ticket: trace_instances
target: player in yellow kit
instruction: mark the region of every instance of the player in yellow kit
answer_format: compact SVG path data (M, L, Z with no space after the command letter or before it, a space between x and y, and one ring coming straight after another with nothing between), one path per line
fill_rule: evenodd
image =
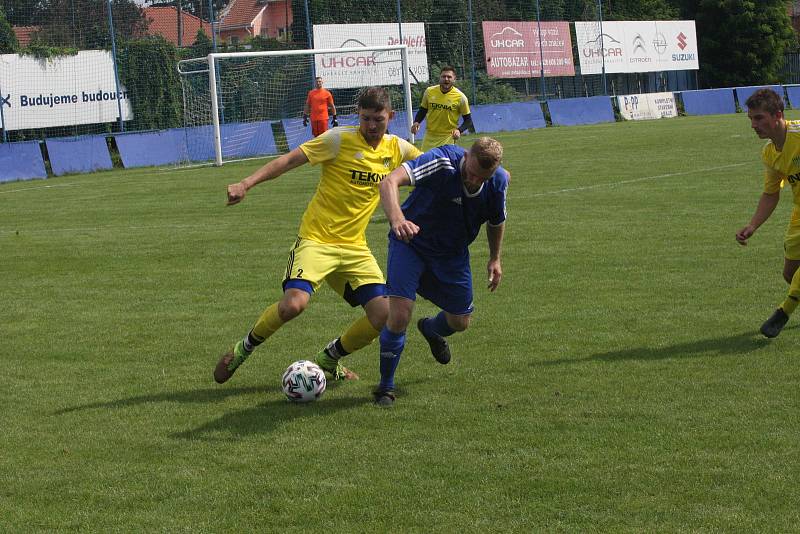
M379 203L379 184L385 175L403 162L418 157L422 153L408 142L385 132L393 114L388 90L371 86L358 97L359 126L347 126L334 128L265 165L243 180L227 187L228 205L236 204L243 200L247 191L259 183L276 178L288 171L308 162L322 165L321 177L315 193L304 213L295 243L290 252L283 283L283 297L265 309L248 334L221 357L214 371L214 378L219 384L227 381L252 352L284 324L302 313L308 305L311 296L324 281L353 306L362 306L366 313L317 355L315 361L334 379L357 379L357 375L339 364L340 358L369 344L379 335L388 313L383 274L367 245L365 233L370 217Z
M466 95L453 85L456 79L455 68L446 65L440 72L440 84L426 88L410 131L415 134L419 131L421 122L427 117L428 122L422 145L423 151L447 144L453 144L464 133L470 130L475 132L468 101ZM458 126L458 119L463 116L462 126Z
M752 127L759 138L768 140L762 151L761 157L765 167L764 189L750 222L736 233L736 240L742 245L746 245L747 241L770 216L778 204L781 187L787 182L791 185L793 197L793 208L789 224L784 237L784 262L783 277L790 286L787 297L763 325L760 330L763 335L770 338L777 337L800 302L800 211L800 121L787 121L784 116L784 103L780 96L772 89L760 89L752 94L745 103Z

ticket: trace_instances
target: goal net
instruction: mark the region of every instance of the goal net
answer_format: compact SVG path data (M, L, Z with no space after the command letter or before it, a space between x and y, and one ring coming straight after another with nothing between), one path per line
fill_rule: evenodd
M304 126L302 116L308 91L315 87L315 77L322 77L325 88L333 94L339 125L358 124L356 102L361 89L374 85L381 85L389 89L395 114L388 132L413 141L410 129L412 118L407 48L404 44L393 46L259 52L213 53L204 58L184 60L179 63L183 93L184 117L184 138L182 159L186 162L214 162L217 166L229 161L285 153L311 138L311 126Z

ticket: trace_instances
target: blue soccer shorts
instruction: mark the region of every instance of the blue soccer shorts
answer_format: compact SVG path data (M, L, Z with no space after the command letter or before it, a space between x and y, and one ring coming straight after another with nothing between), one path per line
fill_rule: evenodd
M454 315L469 315L474 311L473 300L472 278L468 252L462 255L441 257L423 255L404 242L390 238L388 250L386 294L390 296L402 297L414 301L417 293L443 310Z

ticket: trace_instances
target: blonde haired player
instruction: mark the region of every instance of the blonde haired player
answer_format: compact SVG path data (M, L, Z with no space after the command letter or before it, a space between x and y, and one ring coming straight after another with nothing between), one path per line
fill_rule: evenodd
M309 162L313 165L322 164L322 173L317 189L303 216L295 243L290 252L283 282L283 297L265 309L248 334L222 356L214 370L214 378L219 383L226 382L255 349L287 322L302 314L314 293L324 281L353 307L361 306L366 313L316 355L315 362L334 379L357 379L357 375L340 364L340 358L369 344L377 337L386 320L388 308L382 271L366 243L365 231L371 215L379 203L379 184L385 175L405 161L416 158L422 153L408 142L385 132L393 114L388 90L380 87L369 87L358 98L359 126L337 127L268 163L240 182L227 187L228 206L241 202L249 189L262 182L274 179L288 171Z
M411 320L416 294L426 298L442 310L434 317L420 319L416 326L428 343L434 358L441 364L447 364L451 357L446 337L468 329L474 309L469 247L485 222L489 253L487 269L489 291L496 291L502 279L501 253L506 217L506 197L509 175L501 166L503 150L499 142L486 136L475 141L469 150L453 145L437 147L393 170L380 185L381 203L390 223L387 271L388 319L380 335L380 364L381 380L374 393L376 404L390 407L394 402L394 376L406 343L406 329ZM399 187L413 185L414 189L401 207Z
M475 130L472 120L468 100L464 93L454 86L456 78L455 68L446 65L441 71L439 84L427 88L424 93L418 110L410 131L415 134L419 131L421 122L427 117L428 122L422 145L422 150L426 151L432 148L448 144L453 144L466 132ZM464 120L459 128L458 121L462 115Z
M798 269L800 265L800 121L787 121L784 116L784 103L780 96L772 89L760 89L752 94L745 103L752 128L760 139L768 139L760 154L765 167L764 189L755 211L749 223L737 232L736 239L741 245L746 245L748 240L771 215L777 206L782 185L787 182L791 185L794 204L789 224L784 237L784 260L783 277L789 285L788 296L765 323L761 326L760 332L766 337L773 338L779 334L798 305L800 298L800 276Z

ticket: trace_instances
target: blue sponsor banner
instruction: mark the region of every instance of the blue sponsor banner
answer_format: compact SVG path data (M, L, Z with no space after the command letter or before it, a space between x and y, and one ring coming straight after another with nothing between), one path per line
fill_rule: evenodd
M684 91L680 93L684 108L686 115L700 115L727 114L736 113L736 107L734 97L734 93L732 88L724 88L722 89L710 89L704 90Z
M22 180L28 180L38 178L46 178L47 175L41 150L38 141L27 141L15 143L0 143L0 183Z
M551 117L552 124L561 126L602 123L615 121L611 99L607 96L597 96L593 97L546 100Z

